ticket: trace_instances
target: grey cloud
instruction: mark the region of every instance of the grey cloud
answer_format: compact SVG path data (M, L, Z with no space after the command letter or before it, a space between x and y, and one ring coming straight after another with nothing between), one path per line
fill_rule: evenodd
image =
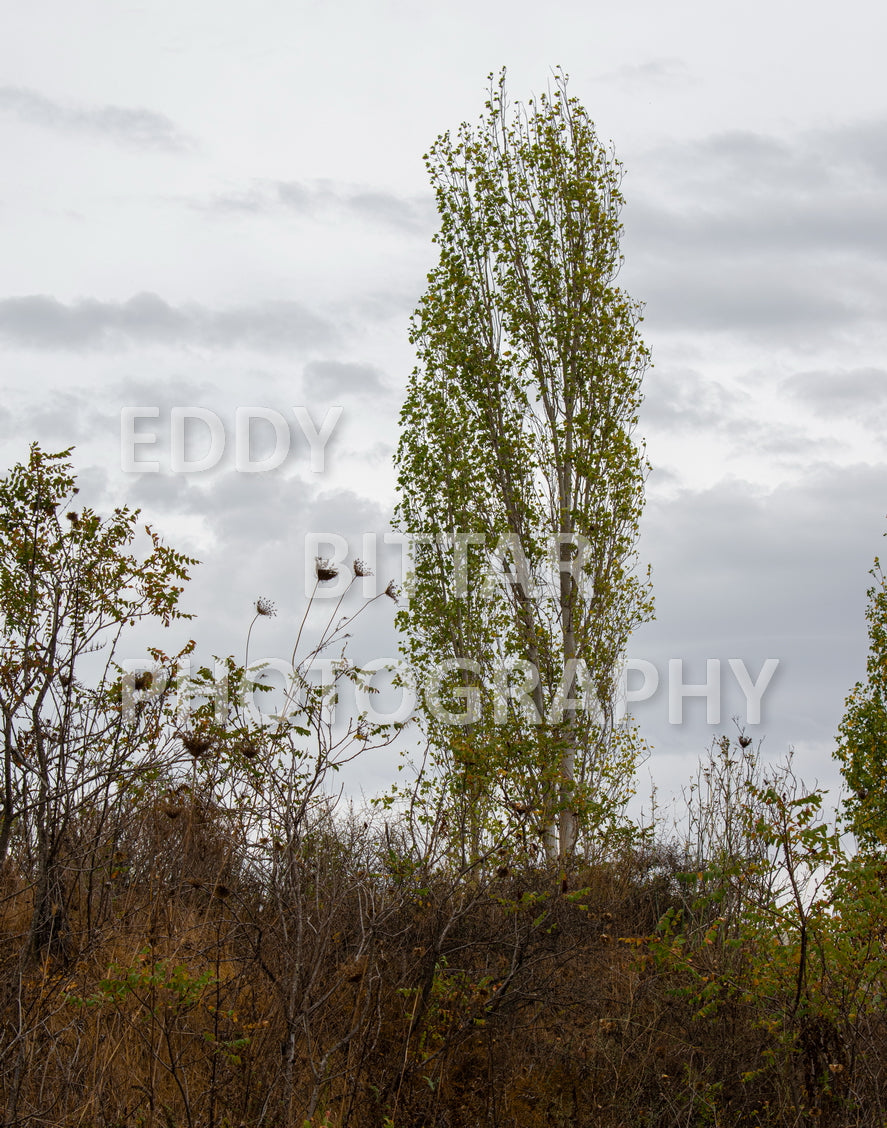
M433 196L406 197L384 190L335 184L325 179L308 183L289 181L276 183L277 196L281 203L289 209L302 213L312 213L326 209L349 212L360 218L411 231L423 230L432 226L436 217Z
M272 655L288 661L309 593L314 585L313 560L305 534L337 534L346 538L348 551L343 567L348 571L355 556L371 556L364 541L365 534L375 534L379 552L375 561L379 591L392 578L399 579L400 550L383 544L389 516L377 503L346 490L320 491L310 476L249 475L229 473L201 476L201 482L178 475L143 475L131 481L126 500L143 507L144 517L163 532L164 520L179 522L182 516L199 521L212 537L212 545L197 552L203 561L183 601L199 618L188 630L199 642L203 662L211 654L240 653L240 658L254 600L261 595L277 602L278 618L262 623L251 644L252 658ZM391 602L379 600L348 645L352 660L395 655L397 650ZM317 636L319 624L333 613L335 601L328 588L318 590L315 612L308 620L300 652ZM363 598L362 583L356 584L336 616L356 610Z
M640 414L640 424L649 438L657 433L678 434L692 438L699 433L717 437L720 449L726 453L739 456L763 455L789 468L847 450L846 444L835 439L812 435L804 428L775 421L762 411L752 384L745 384L740 388L726 386L689 368L652 372L645 381L645 397Z
M146 473L136 475L129 481L126 493L128 503L146 507L147 513L154 514L194 513L199 506L195 499L198 492L191 479L187 475L167 473Z
M802 347L814 336L850 326L876 311L837 288L824 287L814 279L787 268L782 264L741 264L717 261L718 253L713 249L709 263L656 264L635 272L638 282L637 289L647 302L647 318L658 330L673 328L743 333L763 337L778 337Z
M818 144L814 146L807 137L794 145L780 138L745 130L733 129L657 150L648 155L649 162L661 172L666 173L671 184L690 188L698 184L723 184L728 176L732 182L732 190L751 194L764 187L772 187L775 177L783 184L810 188L831 177L831 165Z
M29 402L18 402L14 410L0 409L0 437L22 443L36 441L45 448L59 449L73 445L77 446L105 436L115 443L119 441L119 417L110 415L111 409L108 393L82 387L62 388L33 388L39 397ZM17 381L9 380L10 387Z
M734 479L704 491L687 491L651 502L640 530L642 556L652 561L657 619L636 631L630 653L654 662L664 679L669 658L685 659L684 682L704 681L706 658L720 658L725 675L727 657L744 658L753 677L766 657L780 658L780 669L757 733L766 733L768 750L782 753L793 743L800 748L802 774L835 773L827 760L803 762L811 747L830 747L850 687L864 672L866 645L865 602L869 566L884 542L886 465L860 465L842 468L822 464L808 468L804 478L766 493ZM701 702L688 700L685 726L668 725L665 689L635 712L656 749L693 758L711 739ZM732 729L730 714L743 711L741 694L724 705L716 733Z
M873 259L887 259L887 220L884 213L882 192L857 190L838 191L800 198L773 184L774 197L766 199L722 199L717 203L705 203L683 210L640 202L632 209L630 221L631 237L643 254L678 255L717 248L718 252L734 259L756 258L761 254L792 253L857 252Z
M659 83L689 80L689 73L686 64L678 58L669 57L652 59L642 63L626 65L598 76L596 81L605 83L616 82L626 85L644 84L652 82Z
M749 453L764 454L776 459L783 465L805 468L812 461L820 460L827 455L837 455L848 450L847 444L832 438L813 435L803 428L770 422L764 419L748 419L734 423L731 429L736 437L738 447Z
M887 119L874 119L869 121L850 123L839 128L816 131L809 135L810 142L837 160L831 165L836 174L839 170L856 178L867 175L874 181L882 184L887 178Z
M725 387L691 369L670 370L667 374L654 373L645 380L645 394L641 412L641 423L669 429L692 429L704 427L720 428L731 424L741 406L743 397L735 391Z
M370 187L341 184L322 179L308 182L296 181L257 181L250 187L218 195L207 204L198 205L201 209L226 215L232 213L273 216L288 213L309 216L347 216L409 233L433 230L437 215L432 195L408 196Z
M21 87L3 86L0 90L0 109L13 114L23 121L67 133L84 133L102 137L107 140L137 148L172 151L182 151L191 147L191 143L170 118L162 114L143 108L130 108L111 105L82 108L56 102L35 91Z
M248 215L260 215L268 211L267 203L258 191L249 189L228 192L215 196L209 203L199 202L189 199L182 201L188 206L200 211L220 214L224 216L241 214Z
M865 367L846 370L816 370L797 373L782 380L781 388L792 399L807 406L814 413L824 418L846 416L867 424L880 427L887 409L887 369Z
M324 202L337 197L328 191L326 193L311 190L301 183L294 182L278 182L274 185L278 201L287 207L299 212L312 212L319 202Z
M39 406L27 410L18 421L28 434L51 435L63 435L65 443L78 442L95 433L102 419L98 397L83 390L67 391L54 391L51 398L42 400Z
M374 444L367 449L365 456L367 461L379 465L383 464L390 465L395 451L394 444L382 441Z
M631 294L644 299L648 335L672 332L717 333L796 350L802 354L830 339L853 342L863 332L880 325L887 310L884 287L875 278L873 264L860 255L853 259L850 255L838 266L814 252L793 255L764 246L756 254L732 255L716 242L690 247L672 257L644 255L631 248L625 253L631 266L622 277Z
M31 295L0 300L0 339L8 345L35 349L66 350L114 349L135 345L156 345L174 347L194 345L222 348L240 347L271 352L332 343L339 336L334 326L293 301L267 301L256 305L214 310L195 304L172 306L154 293L141 293L121 303L82 298L67 305L48 295Z
M670 495L677 489L681 487L681 478L676 472L664 465L654 465L651 469L647 484L648 497L654 494L658 496L665 494Z
M119 381L111 388L105 402L111 404L116 412L117 405L146 404L156 404L164 411L175 405L184 403L203 404L219 398L219 386L217 382L187 377L179 373L174 376L135 376Z
M284 560L287 573L295 573L301 586L302 542L307 532L344 534L354 555L361 555L361 535L387 529L389 516L377 503L350 490L327 490L304 468L292 473L238 473L226 467L213 472L194 475L164 473L133 475L128 490L129 498L153 511L204 518L215 543L214 554L219 556L222 567L255 571L257 567L274 572Z
M659 147L640 156L639 163L662 174L671 186L692 190L694 185L720 184L730 188L730 195L737 193L750 196L758 193L769 194L781 185L812 197L828 186L865 188L884 180L887 170L887 117L863 122L852 122L829 128L803 131L790 139L748 130L731 129L693 140Z
M376 288L364 292L348 303L348 308L372 320L383 320L391 318L400 318L403 327L402 333L405 340L408 333L408 320L416 307L417 299L427 279L426 274L417 270L415 274L415 285L408 288L398 289L387 287L382 283Z
M303 389L316 397L320 395L326 400L334 399L339 396L370 398L389 394L379 371L367 364L327 361L311 361L305 366L303 380Z
M268 554L289 543L299 523L297 515L308 505L311 494L304 480L276 474L241 474L229 470L207 475L145 474L138 477L132 488L133 495L146 503L150 498L158 508L204 518L226 564L235 568L252 569Z
M767 339L781 338L800 347L866 322L880 322L885 314L884 276L887 265L887 220L883 203L887 162L876 155L887 151L887 119L853 129L811 131L790 140L736 130L648 153L635 161L635 192L627 185L624 250L631 291L647 302L648 319L657 330L727 331ZM656 184L655 193L643 189L644 181Z
M173 379L159 377L155 379L133 379L109 383L98 393L95 387L73 386L41 393L38 402L23 402L14 413L0 408L0 420L7 419L6 434L32 436L42 443L61 441L66 444L76 444L104 436L117 446L120 439L120 410L125 407L148 404L159 406L162 421L168 420L170 407L184 403L202 404L218 402L218 387L204 381L196 381L181 377Z

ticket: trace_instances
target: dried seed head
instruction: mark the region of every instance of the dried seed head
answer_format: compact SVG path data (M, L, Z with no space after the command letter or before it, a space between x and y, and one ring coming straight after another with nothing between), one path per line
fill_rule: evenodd
M398 603L401 592L399 585L392 579L387 586L385 590L385 594L396 603Z
M276 616L276 605L271 601L263 597L259 597L254 604L257 615L268 617L272 617Z
M196 758L207 752L212 746L212 741L209 737L195 733L188 733L184 734L180 734L181 741L186 751Z
M352 565L354 574L357 577L365 577L373 575L373 570L369 567L365 561L360 558L355 558Z
M319 582L328 582L334 579L338 576L339 572L338 568L328 559L320 557L315 557L315 566L316 576Z
M246 759L252 759L257 755L259 750L256 744L251 739L242 739L236 746L237 751Z
M141 671L136 674L133 683L135 690L141 691L149 689L152 685L154 680L153 675L150 671Z

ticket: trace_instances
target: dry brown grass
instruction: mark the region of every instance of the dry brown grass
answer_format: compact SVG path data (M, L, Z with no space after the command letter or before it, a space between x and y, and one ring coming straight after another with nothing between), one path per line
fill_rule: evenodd
M0 909L0 1088L5 1096L4 1125L229 1128L255 1126L354 1128L541 1128L545 1126L726 1126L880 1125L881 1061L887 1042L882 1022L858 1020L854 1046L847 1030L811 1019L787 1030L779 999L728 990L709 1014L700 1014L698 977L736 966L735 946L704 940L713 915L697 921L695 948L671 963L651 940L664 913L687 901L672 873L681 861L662 852L624 848L621 856L579 868L565 879L513 856L462 873L406 855L394 828L324 815L305 827L297 849L249 842L232 813L189 791L159 791L132 808L99 849L90 835L93 873L77 849L66 860L65 944L34 954L33 897L25 870L13 860L3 875Z

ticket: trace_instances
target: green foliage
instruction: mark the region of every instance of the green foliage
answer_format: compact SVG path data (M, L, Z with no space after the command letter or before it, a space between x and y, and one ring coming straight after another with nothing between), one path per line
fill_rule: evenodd
M870 572L875 581L868 591L867 617L870 643L866 680L855 685L847 698L845 714L840 726L836 754L841 763L841 771L850 789L846 804L851 828L864 848L882 850L887 844L887 789L883 786L887 769L887 583L878 558Z
M593 125L560 76L552 93L509 112L503 75L492 89L482 122L439 137L426 158L440 213L439 260L411 324L419 359L402 409L397 520L415 544L408 605L398 617L424 702L429 736L446 772L475 854L487 827L499 828L524 811L551 853L568 854L576 844L578 824L601 824L624 798L638 750L636 738L614 716L615 684L629 632L651 613L648 583L636 575L634 551L647 464L633 436L648 353L638 335L639 307L614 284L620 267L620 165L596 137ZM473 536L461 559L453 537ZM445 713L465 715L454 725Z
M121 800L126 782L152 773L162 750L161 729L166 690L139 708L126 710L115 656L124 630L141 619L154 619L164 626L185 615L177 606L192 559L165 546L149 526L139 526L139 511L121 507L103 520L92 509L76 507L77 490L67 450L49 455L33 444L27 463L17 465L0 482L0 610L4 632L0 660L0 720L3 730L3 780L0 798L0 864L8 856L14 833L30 851L38 891L31 934L35 950L60 944L65 929L63 876L56 862L69 823L76 809L93 809L97 822L106 817L110 805Z
M164 545L148 526L145 530L153 547L142 560L128 550L137 535L139 511L124 507L116 509L110 518L102 521L90 508L76 509L74 499L78 491L68 458L71 449L49 455L33 444L27 464L16 465L0 483L0 605L4 617L4 644L12 657L22 658L27 647L44 654L51 643L57 665L75 645L77 653L107 630L147 616L157 617L165 626L174 618L186 617L177 606L192 560ZM58 654L60 642L67 649Z
M851 1094L859 1093L872 1066L865 1049L881 1037L886 965L883 950L885 927L884 870L879 858L864 854L847 856L838 828L823 817L823 792L805 788L786 765L763 772L755 764L741 765L725 740L719 748L720 762L708 774L719 781L719 789L704 796L709 824L727 828L734 844L743 843L736 854L715 850L715 863L704 867L699 855L692 859L699 869L679 875L680 903L666 913L648 947L661 982L688 1011L688 1039L697 1044L711 1034L714 1025L723 1031L723 1055L729 1060L731 1032L740 1024L746 1038L759 1042L755 1062L738 1073L747 1094L770 1092L770 1115L811 1117L822 1123L880 1123L880 1119L854 1119L863 1110Z
M122 1004L130 995L152 1011L173 1005L178 1009L186 1009L197 1005L202 999L205 989L215 981L210 970L195 976L185 964L174 964L168 960L157 960L150 962L150 950L145 949L140 955L136 963L128 968L115 964L110 967L107 976L100 981L94 995L84 998L67 993L66 1000L76 1006L96 1007L109 1003ZM155 998L157 991L162 993L160 1003Z

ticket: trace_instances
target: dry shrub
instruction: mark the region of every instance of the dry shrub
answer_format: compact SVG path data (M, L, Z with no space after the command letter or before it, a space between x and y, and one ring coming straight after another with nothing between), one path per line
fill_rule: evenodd
M883 1020L855 1018L856 1027L808 1016L794 1033L767 1026L778 1009L750 984L763 953L746 951L741 962L718 924L717 906L698 907L685 941L656 927L694 905L687 881L678 879L688 860L677 848L632 847L563 872L534 864L512 849L467 870L428 860L402 824L314 809L291 841L252 841L214 797L159 785L132 806L94 856L97 873L86 873L82 844L96 829L70 837L78 850L65 862L73 884L95 895L71 897L68 953L34 960L26 947L33 899L25 872L9 867L3 876L2 1042L0 1056L5 1125L302 1126L338 1128L447 1128L718 1124L731 1128L823 1122L838 1126L877 1124L886 1042Z

